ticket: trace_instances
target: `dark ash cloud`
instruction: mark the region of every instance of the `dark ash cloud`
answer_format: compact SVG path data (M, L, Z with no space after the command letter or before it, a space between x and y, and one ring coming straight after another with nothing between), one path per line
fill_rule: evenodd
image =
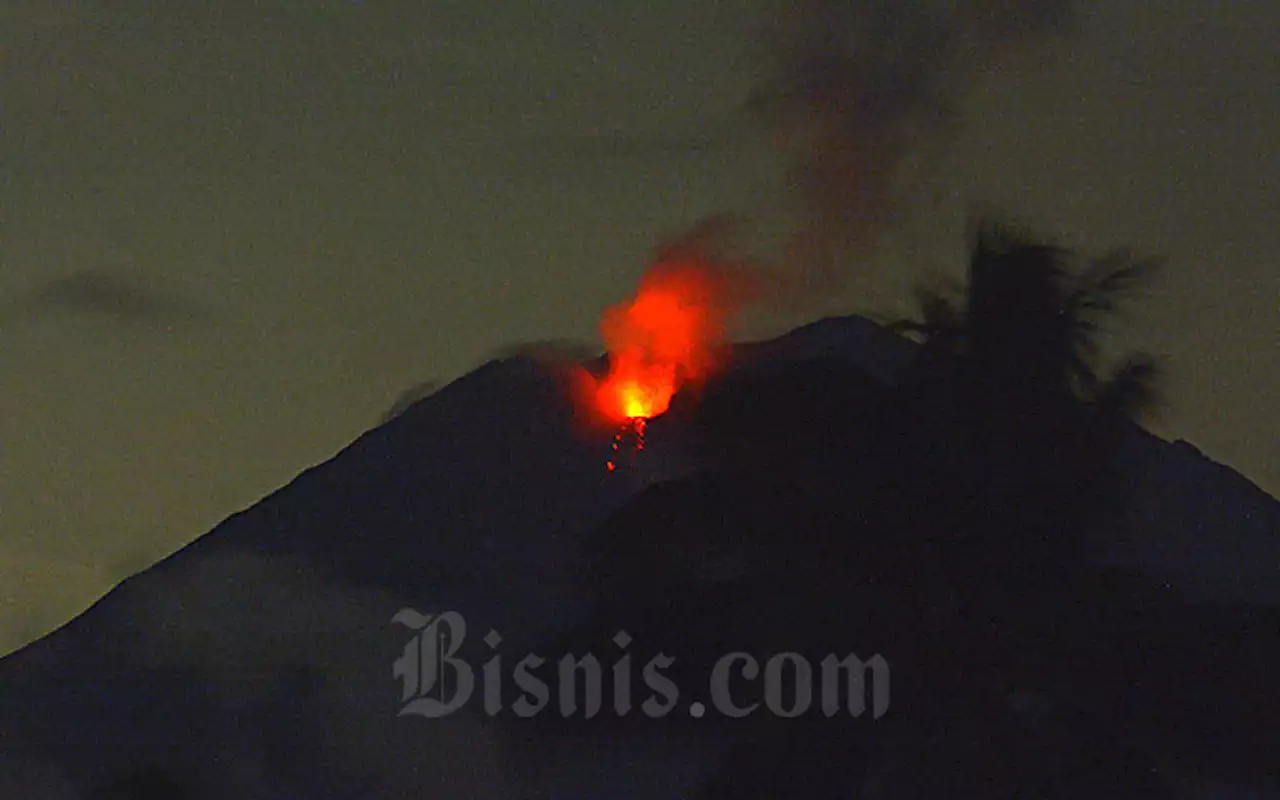
M118 267L97 267L60 276L34 287L9 301L4 318L41 318L54 314L67 314L102 318L117 323L152 328L170 327L195 321L208 315L206 309L191 300L175 296Z
M809 261L868 249L896 213L895 181L904 162L927 142L947 133L956 119L959 92L985 70L996 69L1014 54L1068 33L1074 26L1073 3L1069 0L793 0L780 5L767 30L765 45L772 69L751 100L751 109L780 134L793 159L793 182L803 194L810 213L797 241L798 256Z

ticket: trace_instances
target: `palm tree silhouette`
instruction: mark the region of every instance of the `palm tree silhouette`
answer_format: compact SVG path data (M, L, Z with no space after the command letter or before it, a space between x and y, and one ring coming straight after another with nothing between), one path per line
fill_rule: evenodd
M956 587L981 617L1026 604L1018 599L1060 591L1086 561L1085 554L1122 511L1125 494L1115 456L1131 419L1155 404L1158 369L1154 359L1142 353L1129 354L1112 366L1104 365L1100 335L1107 320L1159 265L1118 250L1076 269L1077 258L1066 250L1001 226L986 223L977 229L968 266L968 280L957 296L925 288L916 289L920 317L890 325L891 330L924 338L919 370L901 386L914 443L903 494L916 505L914 530L943 554Z
M920 319L895 322L889 330L920 335L931 348L958 356L973 366L984 385L1023 401L1032 397L1079 400L1096 405L1101 410L1135 416L1154 407L1159 369L1153 357L1140 353L1130 354L1105 374L1101 368L1099 338L1104 321L1118 311L1122 300L1151 277L1160 264L1156 259L1137 259L1124 249L1110 252L1075 274L1071 269L1072 253L1001 225L987 223L979 227L968 267L968 281L959 300L922 285L915 290Z

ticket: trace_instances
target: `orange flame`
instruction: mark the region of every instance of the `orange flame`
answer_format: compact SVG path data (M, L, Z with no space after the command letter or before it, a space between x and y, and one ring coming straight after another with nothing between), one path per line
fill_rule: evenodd
M596 406L607 418L618 423L642 421L666 412L673 396L685 382L703 377L715 366L716 349L724 341L727 317L737 308L739 294L728 271L691 256L658 262L646 273L634 298L607 311L600 326L610 357L610 371L596 389Z

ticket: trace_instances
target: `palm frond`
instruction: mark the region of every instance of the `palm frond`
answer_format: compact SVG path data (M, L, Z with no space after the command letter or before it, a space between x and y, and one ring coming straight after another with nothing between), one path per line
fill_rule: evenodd
M1135 259L1127 250L1114 250L1093 262L1075 281L1071 292L1067 295L1063 313L1077 317L1084 317L1091 314L1112 314L1118 310L1120 302L1149 281L1164 263L1159 258Z
M939 291L925 287L917 287L914 292L916 297L916 302L925 325L939 331L958 330L963 327L963 312L957 303L943 294Z
M949 297L941 290L918 284L913 291L919 318L897 320L885 325L887 331L900 334L909 333L918 334L927 339L958 337L963 333L965 326L964 313L959 303Z
M1158 405L1161 394L1159 387L1162 373L1159 363L1152 355L1143 353L1130 356L1119 365L1106 380L1097 387L1095 401L1100 409L1132 417L1154 408Z

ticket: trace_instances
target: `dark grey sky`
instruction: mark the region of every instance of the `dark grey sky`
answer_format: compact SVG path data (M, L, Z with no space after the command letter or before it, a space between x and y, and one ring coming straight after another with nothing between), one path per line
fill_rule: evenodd
M403 389L432 378L451 379L513 341L594 338L599 311L629 293L654 243L715 212L736 211L771 220L785 210L781 160L741 110L760 68L745 47L759 20L761 1L608 3L336 2L179 5L0 0L0 304L4 351L0 372L0 652L67 619L132 570L174 549L331 454L376 422ZM1168 355L1170 408L1156 425L1280 493L1278 355L1280 287L1276 141L1280 141L1280 6L1259 0L1149 4L1133 0L1086 9L1077 36L1007 64L963 93L957 137L924 158L913 213L873 259L849 266L845 290L799 312L757 318L745 333L763 334L826 312L904 312L909 282L922 275L958 272L966 204L983 201L1088 249L1127 244L1170 256L1165 277L1124 330L1124 342Z

